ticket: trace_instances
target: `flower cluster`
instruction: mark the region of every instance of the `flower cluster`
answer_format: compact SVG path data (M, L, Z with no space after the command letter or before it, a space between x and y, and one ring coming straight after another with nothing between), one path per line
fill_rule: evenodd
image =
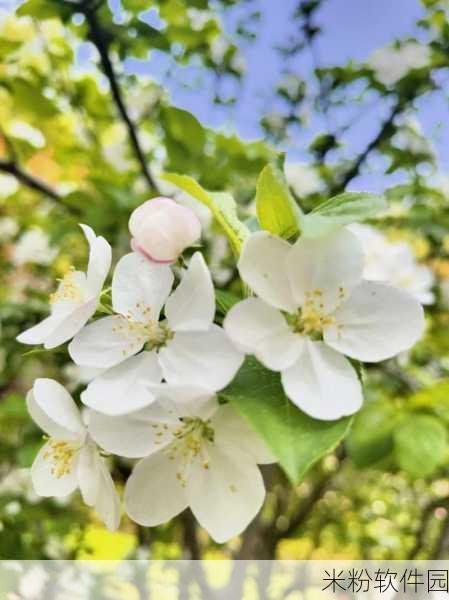
M358 238L345 226L314 240L301 237L293 244L262 231L251 234L244 243L237 266L242 280L255 295L234 304L220 327L215 322L215 294L211 275L201 252L193 253L186 269L179 267L178 257L200 237L200 226L193 212L169 199L157 198L140 206L129 219L133 251L120 259L115 267L110 290L102 290L111 266L111 249L107 241L82 224L90 249L88 272L70 270L51 297L51 315L18 337L24 344L42 344L49 349L69 341L68 352L76 365L99 373L81 394L82 411L61 384L49 379L37 379L27 398L29 414L48 437L31 470L35 491L42 496L64 496L79 488L86 505L93 506L110 529L118 527L121 513L119 498L107 466L108 454L138 460L124 489L124 506L128 515L140 525L153 526L166 522L189 506L199 522L218 543L242 532L259 510L266 495L263 480L257 465L275 461L262 439L230 404L219 402L219 392L231 383L243 363L245 354L253 354L269 370L280 372L285 395L304 412L316 419L331 420L355 413L362 404L362 388L351 359L376 363L410 348L422 334L424 322L422 307L412 295L394 286L364 279L364 253Z

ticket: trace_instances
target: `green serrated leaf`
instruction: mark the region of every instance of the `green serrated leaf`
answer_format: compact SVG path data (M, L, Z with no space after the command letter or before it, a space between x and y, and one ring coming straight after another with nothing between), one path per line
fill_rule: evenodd
M432 474L446 461L449 448L447 432L443 424L434 416L419 414L411 414L400 421L394 433L395 453L399 467L414 477L424 477Z
M300 210L296 204L290 192L283 173L275 164L269 164L262 171L257 181L256 196L256 207L258 219L262 228L272 233L285 239L288 239L298 233L298 213Z
M314 463L335 448L348 432L352 418L344 418L337 421L320 421L307 416L288 400L284 393L279 374L266 369L253 358L247 358L233 382L219 396L231 403L251 424L266 442L292 482L297 483Z
M249 231L237 216L236 204L230 193L210 192L206 190L201 186L191 177L172 173L166 173L162 175L163 179L175 185L208 207L227 236L230 242L232 248L237 256L240 252L242 244L249 234Z
M383 196L362 192L345 192L326 201L316 207L311 213L301 216L300 223L302 234L308 237L317 237L328 234L337 228L342 226L372 218L388 208L388 204Z

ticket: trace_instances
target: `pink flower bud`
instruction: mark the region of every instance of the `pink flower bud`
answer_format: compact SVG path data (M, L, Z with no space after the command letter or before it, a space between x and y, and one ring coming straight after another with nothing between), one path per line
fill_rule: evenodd
M179 204L169 198L159 197L146 201L132 212L129 222L129 229L132 236L131 246L134 251L139 252L154 262L170 263L175 261L185 248L191 245L198 240L201 234L201 225L199 220L192 210Z

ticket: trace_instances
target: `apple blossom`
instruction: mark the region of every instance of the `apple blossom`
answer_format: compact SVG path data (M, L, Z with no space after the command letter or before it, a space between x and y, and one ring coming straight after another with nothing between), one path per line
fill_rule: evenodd
M158 402L125 416L109 416L92 411L89 427L90 435L106 450L125 457L143 458L135 467L125 487L125 505L128 515L139 524L146 526L156 526L170 520L189 506L199 522L217 542L224 542L243 531L261 508L265 495L264 483L257 464L275 462L262 440L233 409L230 405L219 405L214 393L199 386L160 384L149 387Z
M201 234L201 225L197 216L190 208L183 206L168 198L158 197L147 201L133 211L129 221L129 229L132 236L131 246L134 251L142 253L145 257L155 262L168 263L174 262L184 249L198 240Z
M30 415L37 425L50 437L40 450L31 468L31 475L35 492L41 496L65 496L79 488L85 503L95 508L108 528L112 530L117 529L120 519L120 509L118 497L111 476L95 444L89 435L80 413L70 394L57 382L51 379L36 379L32 390L27 394L27 404Z
M363 268L363 250L357 238L346 229L340 229L325 237L312 239L302 237L292 246L284 241L265 232L254 233L245 242L238 266L241 277L259 297L247 299L237 304L229 311L224 324L225 330L243 352L255 354L256 358L269 369L281 372L282 383L287 396L303 411L318 419L331 420L356 412L362 404L362 389L354 368L345 356L367 362L375 362L387 359L411 347L421 336L424 325L423 310L419 303L406 292L383 283L362 280Z
M67 273L60 283L56 291L50 298L51 314L41 322L20 334L16 339L20 342L26 344L43 344L46 349L51 349L71 339L84 326L91 316L95 313L102 288L111 264L111 247L103 237L96 236L91 228L86 225L80 225L89 243L90 251L87 273L71 270Z
M416 42L411 41L403 43L400 47L389 46L377 49L370 55L367 62L369 67L373 70L378 81L387 86L393 85L407 75L410 70L423 68L428 65L431 58L431 53L429 47L420 44Z
M167 382L200 384L211 389L221 389L231 381L243 360L243 355L236 350L221 327L214 324L215 298L211 277L202 255L196 252L175 291L169 296L174 278L170 266L152 263L136 253L127 254L118 263L112 280L112 302L116 315L103 318L87 326L74 338L69 346L70 355L76 364L109 369L88 386L82 397L83 402L92 408L111 414L126 413L147 404L148 393L144 382L160 382L163 377ZM165 303L165 320L158 319Z
M423 304L433 304L435 297L431 290L435 279L431 269L424 265L418 264L410 246L404 242L391 242L379 231L369 225L355 224L348 227L353 234L357 236L363 247L365 257L363 278L375 281L384 281L407 291Z

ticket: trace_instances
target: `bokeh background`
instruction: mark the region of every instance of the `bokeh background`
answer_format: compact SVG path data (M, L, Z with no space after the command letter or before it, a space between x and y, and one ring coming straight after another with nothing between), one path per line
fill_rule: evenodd
M60 558L304 558L374 559L447 558L449 554L449 249L449 4L444 0L281 0L151 0L29 0L23 3L0 1L0 558L35 559ZM202 245L218 288L232 290L236 284L235 266L226 241L206 210L159 179L164 169L190 175L208 189L231 191L239 204L240 217L254 225L254 193L258 172L280 152L286 153L286 175L293 192L306 210L344 189L386 193L390 210L375 224L388 243L406 243L417 265L429 269L432 298L426 308L428 325L424 339L409 354L365 370L366 402L344 444L314 467L296 488L275 468L265 471L269 492L263 510L244 535L223 546L215 545L187 512L162 528L144 529L124 518L119 532L109 533L76 494L64 500L41 500L34 495L27 470L41 444L41 435L27 415L23 397L37 376L55 377L77 395L94 374L70 364L65 346L49 352L23 347L14 340L17 334L46 315L48 297L70 266L84 267L88 251L77 223L87 223L111 242L116 259L129 250L128 215L138 204L158 193L173 195L198 211L203 223ZM110 465L121 488L128 464Z

